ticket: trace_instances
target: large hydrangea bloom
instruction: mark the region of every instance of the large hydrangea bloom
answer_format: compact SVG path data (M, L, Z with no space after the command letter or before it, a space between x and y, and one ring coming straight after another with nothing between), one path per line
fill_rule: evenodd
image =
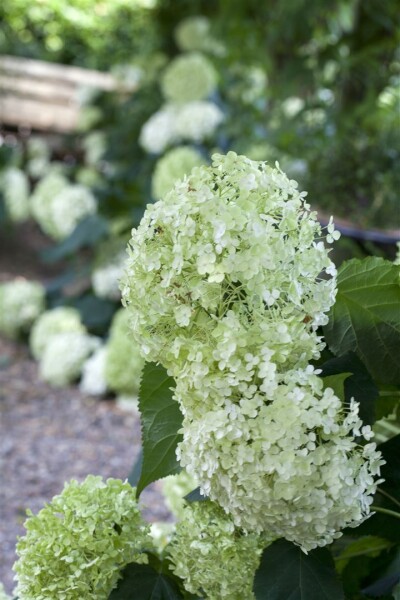
M217 74L212 64L206 57L199 53L189 53L177 57L169 64L164 73L162 78L161 85L163 93L167 101L179 103L184 103L207 98L215 90L217 81Z
M18 279L0 284L0 332L10 337L16 337L21 333L25 333L29 330L33 323L45 309L45 289L39 282L29 281L19 277Z
M186 590L209 600L250 600L254 597L252 590L254 575L259 563L263 543L262 538L253 534L245 535L237 529L232 521L219 506L207 500L189 505L183 510L182 519L177 526L176 533L168 549L174 573L183 579Z
M16 593L20 600L84 600L106 600L119 579L121 569L131 562L146 563L147 558L143 551L151 546L149 528L143 520L138 509L134 488L118 479L109 479L105 482L99 477L89 475L83 483L73 481L65 485L63 492L35 516L28 511L29 517L25 524L27 532L16 545L19 559L14 566L17 583Z
M4 172L2 176L1 186L3 190L4 200L6 210L11 220L16 223L20 223L26 221L30 216L29 191L29 181L24 171L15 167L9 167Z
M42 379L54 386L58 387L67 385L79 378L84 364L86 360L99 345L99 339L85 333L69 331L52 336L45 348L39 363L39 373Z
M382 460L373 443L360 447L355 440L356 436L372 437L369 428L363 429L354 403L345 411L331 389L326 390L308 362L319 357L323 344L317 328L327 322L326 313L335 301L335 270L323 241L322 229L296 182L288 179L282 171L231 153L214 157L213 166L197 168L159 202L149 207L138 229L134 230L123 288L123 300L131 314L132 331L148 360L162 363L176 379L175 396L184 415L183 441L178 450L181 463L199 482L201 489L233 516L235 524L248 531L266 532L273 537L284 537L301 545L306 550L330 543L346 525L355 526L368 515ZM339 236L330 221L326 239L331 242Z

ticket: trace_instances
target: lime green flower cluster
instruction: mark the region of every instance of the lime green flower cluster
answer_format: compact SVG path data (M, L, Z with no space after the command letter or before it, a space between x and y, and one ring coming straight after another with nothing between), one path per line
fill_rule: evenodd
M62 333L86 333L86 329L81 322L80 315L76 309L62 306L45 312L35 321L30 334L30 347L32 354L36 360L41 359L47 346L52 338Z
M191 504L184 509L182 519L177 526L176 533L168 547L174 573L182 578L187 591L210 600L250 600L254 597L252 590L254 575L259 563L263 545L262 538L253 534L245 535L236 528L231 520L220 507L208 500Z
M120 394L136 395L138 393L144 361L141 356L139 346L134 343L129 334L129 324L130 314L122 309L115 314L110 330L110 335L107 345L107 351L105 369L105 379L109 389Z
M84 600L106 600L119 579L120 570L130 562L147 563L147 558L143 551L151 547L149 528L142 518L138 508L134 489L128 484L116 479L108 479L105 483L101 477L90 475L81 484L74 480L65 485L63 492L35 516L30 511L25 526L27 533L17 544L18 561L14 565L17 583L16 593L20 600Z
M119 301L120 299L119 281L123 274L125 259L126 259L125 242L121 244L121 239L108 241L99 247L91 277L92 286L95 293L98 297Z
M0 284L0 333L3 333L9 337L14 338L20 334L28 332L32 324L45 309L45 288L38 282L30 281L20 278L18 279Z
M199 53L189 53L176 57L167 67L163 75L161 83L162 91L167 101L178 103L185 103L197 100L201 100L210 96L215 89L217 84L217 74L211 62L203 55Z
M369 513L382 461L374 443L361 446L355 438L371 439L371 428L362 426L355 403L346 412L331 389L325 389L309 361L319 358L324 343L317 331L325 323L336 294L335 270L322 239L332 242L339 237L331 221L324 232L296 184L280 170L229 152L226 156L214 155L212 167L198 167L159 202L149 206L139 227L132 232L125 277L122 283L123 303L128 307L133 334L147 360L162 363L176 379L175 397L183 414L183 440L177 449L181 465L199 481L202 492L223 507L237 526L249 532L266 533L274 538L284 537L306 550L331 543L345 526L357 526Z
M29 182L25 173L21 170L15 167L10 167L4 171L2 175L1 187L3 191L5 206L7 213L12 221L16 223L20 223L26 221L30 216L29 191Z
M41 228L47 235L56 240L61 240L66 238L74 229L80 220L87 216L96 212L97 206L96 201L90 190L85 186L78 184L71 185L68 181L61 173L52 171L39 182L34 191L31 197L31 210L33 216Z
M153 196L157 199L161 198L172 189L175 183L191 172L194 167L197 167L205 164L205 161L199 152L192 148L187 146L183 146L172 149L168 152L157 162L152 179L152 190Z
M27 169L28 173L34 178L38 178L43 177L48 170L51 156L51 153L49 145L45 140L39 137L35 137L31 136L27 143L27 158L28 156Z

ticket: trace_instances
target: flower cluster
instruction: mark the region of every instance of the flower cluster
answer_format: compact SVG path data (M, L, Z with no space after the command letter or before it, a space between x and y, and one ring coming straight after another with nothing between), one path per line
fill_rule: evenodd
M206 98L215 90L217 82L217 74L211 62L203 55L199 53L184 54L174 59L167 67L163 75L161 85L163 94L167 101L179 103L185 103Z
M209 137L213 134L218 126L222 123L224 116L220 108L213 103L202 100L198 100L181 105L173 104L167 104L161 107L161 109L152 115L142 128L139 140L141 145L147 152L157 154L161 153L169 146L178 142L183 141L200 142Z
M45 309L45 288L39 283L20 278L18 279L0 284L0 332L10 337L17 337L19 333L23 333L27 332L33 323Z
M100 252L91 275L91 283L96 296L118 301L120 298L119 281L123 274L126 256L125 249L113 253L111 248L107 244L107 253L101 250Z
M147 558L143 551L151 546L148 527L143 520L138 509L134 489L127 483L114 479L103 480L90 474L81 485L74 480L65 485L63 492L35 516L31 512L25 524L27 533L17 544L19 559L14 566L17 583L16 593L20 600L55 598L62 600L106 600L119 579L120 570L130 562L146 563Z
M78 184L71 185L64 176L57 172L52 172L41 180L36 187L31 199L31 208L33 216L43 231L52 238L57 240L61 240L67 237L74 229L80 220L86 216L95 212L97 207L96 201L90 190L85 186Z
M172 189L176 181L180 180L191 172L194 167L203 165L205 161L199 152L192 148L187 146L183 146L172 149L168 152L157 162L152 179L152 190L153 196L157 199L161 198Z
M181 21L175 30L175 40L178 46L181 51L201 51L210 53L216 55L223 55L225 51L224 46L213 37L211 33L210 20L203 16L192 16Z
M140 348L130 339L129 330L129 323L130 315L122 309L116 313L112 322L109 339L107 343L107 349L105 369L105 378L107 385L111 390L120 394L136 395L139 389L141 375L144 363L140 353Z
M85 333L79 332L65 332L52 337L47 344L39 363L39 372L42 379L54 386L60 387L69 384L79 378L83 366L86 360L99 345L98 339Z
M86 333L86 330L81 321L79 312L74 308L62 306L45 312L36 320L31 330L29 343L31 351L35 359L39 360L43 355L48 344L53 337L63 333Z
M231 153L213 156L213 166L197 168L161 201L149 206L138 229L133 231L121 296L130 313L132 331L147 360L162 363L176 379L175 397L184 415L183 440L177 451L181 463L199 482L202 491L229 513L237 527L294 541L305 550L330 543L346 525L356 525L367 516L382 462L374 444L358 446L355 436L371 437L369 429L362 429L355 404L346 412L330 388L325 390L309 362L318 358L324 345L318 331L335 299L335 270L322 239L330 243L339 237L331 221L325 234L294 180L289 180L282 171Z
M34 178L39 178L44 176L49 167L50 158L51 153L49 145L45 140L40 137L31 136L27 143L27 154L28 160L27 165L27 169L30 175Z
M30 216L29 195L29 183L26 174L21 170L15 167L10 167L3 172L1 186L3 191L5 206L7 212L11 220L16 223L20 223L27 220Z
M205 595L208 600L250 600L254 597L252 590L254 575L258 566L263 544L261 538L254 534L244 535L234 525L232 521L219 506L209 501L203 501L190 504L183 510L182 519L177 526L176 532L168 549L174 573L183 579L186 590L201 597Z
M82 378L80 384L80 390L84 393L90 395L97 396L105 394L107 387L107 383L105 379L105 372L107 356L107 348L104 346L100 346L85 362L82 369Z
M166 505L173 515L178 519L180 519L185 505L184 497L196 488L198 484L194 477L190 475L183 469L179 474L166 477L162 482L162 491Z

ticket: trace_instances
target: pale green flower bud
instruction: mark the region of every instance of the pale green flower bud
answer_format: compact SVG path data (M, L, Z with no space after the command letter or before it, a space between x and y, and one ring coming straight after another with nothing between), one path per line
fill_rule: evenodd
M38 282L28 281L24 279L20 278L13 281L0 284L0 331L6 335L13 338L18 336L18 334L28 332L33 323L45 309L45 288Z
M86 329L82 323L79 312L75 309L71 307L59 307L45 312L35 321L30 334L30 348L33 355L36 360L40 359L52 337L64 333L86 333Z
M29 511L25 526L27 533L17 544L19 559L14 566L17 583L16 593L20 600L106 600L119 579L121 570L130 562L147 563L147 556L143 553L152 546L148 525L143 521L137 505L135 490L128 484L116 479L109 479L105 482L99 477L89 475L82 484L74 480L65 485L63 492L57 496L35 516Z

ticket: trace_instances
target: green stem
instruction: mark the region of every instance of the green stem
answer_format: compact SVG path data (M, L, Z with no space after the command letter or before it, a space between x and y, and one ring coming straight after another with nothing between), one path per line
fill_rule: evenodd
M390 391L386 390L380 390L379 392L379 396L383 397L388 396L388 397L395 396L400 396L400 390L394 390Z
M373 505L372 504L371 508L373 511L384 514L400 519L400 513L387 509L377 506Z
M386 497L390 500L395 504L400 507L400 501L399 501L395 498L385 491L378 487L377 490L377 492Z

